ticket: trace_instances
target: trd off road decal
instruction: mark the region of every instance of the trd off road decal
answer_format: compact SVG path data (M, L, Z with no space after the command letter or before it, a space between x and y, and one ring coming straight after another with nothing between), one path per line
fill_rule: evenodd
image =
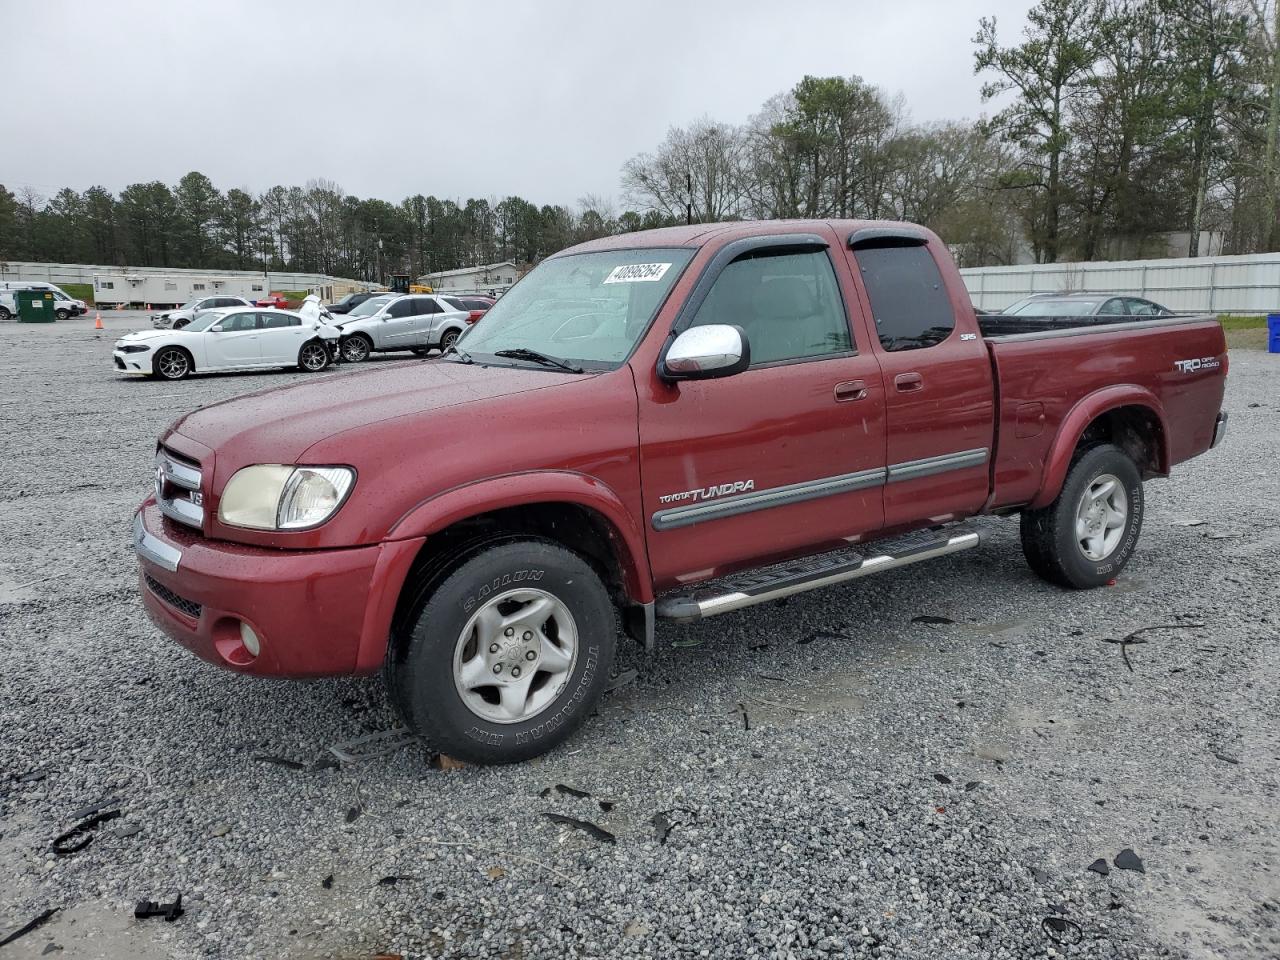
M1174 366L1180 372L1185 373L1198 372L1196 371L1218 369L1221 365L1219 359L1215 357L1207 357L1184 360L1178 360L1174 362Z
M747 480L728 483L670 494L660 496L659 501L663 504L685 501L699 502L732 494L740 493L754 490L754 480Z

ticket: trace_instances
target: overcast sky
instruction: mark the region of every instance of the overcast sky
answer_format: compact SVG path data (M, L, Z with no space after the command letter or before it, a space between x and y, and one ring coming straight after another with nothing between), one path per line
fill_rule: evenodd
M658 145L670 125L683 125L703 115L738 124L805 75L858 75L892 93L902 92L915 121L976 117L983 112L970 42L981 16L995 14L1008 41L1021 31L1030 0L652 0L641 4L556 0L532 2L416 0L0 0L4 93L0 95L0 182L16 191L29 184L46 196L65 185L81 190L97 183L116 191L129 183L159 179L171 184L189 170L201 170L222 190L237 186L255 191L321 177L336 181L349 193L397 201L416 192L446 198L521 196L537 203L573 203L588 192L621 198L619 168L629 157Z

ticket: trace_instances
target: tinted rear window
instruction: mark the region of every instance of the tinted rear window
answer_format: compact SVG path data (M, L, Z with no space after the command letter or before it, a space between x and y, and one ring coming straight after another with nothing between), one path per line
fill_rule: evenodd
M947 338L955 326L954 312L937 265L925 246L897 246L860 249L855 254L869 298L878 335L883 348L892 351L918 349L933 346Z

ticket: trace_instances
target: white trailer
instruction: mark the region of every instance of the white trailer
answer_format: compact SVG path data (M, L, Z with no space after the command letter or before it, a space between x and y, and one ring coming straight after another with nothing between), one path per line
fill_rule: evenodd
M266 277L187 273L163 274L122 271L117 273L97 273L93 274L94 300L100 306L119 306L138 305L146 307L168 307L177 306L202 297L221 295L242 297L252 302L266 297L270 291Z

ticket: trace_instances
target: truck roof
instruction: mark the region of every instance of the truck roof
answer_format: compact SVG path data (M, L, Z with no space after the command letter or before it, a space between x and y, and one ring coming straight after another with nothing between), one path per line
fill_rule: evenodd
M829 228L844 236L861 229L880 229L897 232L909 227L914 231L931 234L921 228L898 221L840 219L792 219L776 220L739 221L669 227L616 235L589 241L565 249L555 256L599 251L653 247L700 247L714 239L732 240L741 237L774 234L799 233Z

